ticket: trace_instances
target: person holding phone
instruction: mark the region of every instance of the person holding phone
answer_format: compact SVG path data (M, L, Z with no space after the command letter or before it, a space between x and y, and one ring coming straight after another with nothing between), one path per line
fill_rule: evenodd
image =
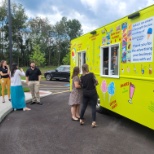
M7 87L8 100L11 101L10 96L10 70L9 66L8 66L6 61L4 60L2 60L0 64L0 72L1 80L2 92L1 90L2 96L2 103L5 103L5 90Z
M15 63L12 64L11 73L11 95L12 101L11 101L13 109L15 110L19 109L23 109L23 111L27 111L31 110L30 108L26 107L25 97L21 81L21 76L25 76L25 73L21 67L19 71L17 64Z

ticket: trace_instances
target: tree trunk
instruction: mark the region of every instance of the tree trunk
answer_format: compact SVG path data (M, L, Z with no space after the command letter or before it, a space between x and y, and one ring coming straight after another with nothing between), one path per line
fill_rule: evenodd
M49 67L51 63L51 58L50 49L49 47Z

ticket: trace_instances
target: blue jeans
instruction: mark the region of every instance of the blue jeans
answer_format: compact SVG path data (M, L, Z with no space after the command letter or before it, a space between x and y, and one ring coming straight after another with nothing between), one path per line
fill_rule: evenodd
M96 106L98 97L97 94L91 95L84 95L83 93L83 100L82 104L83 102L80 115L80 119L83 119L85 111L89 102L90 106L91 104L92 116L92 121L96 121Z

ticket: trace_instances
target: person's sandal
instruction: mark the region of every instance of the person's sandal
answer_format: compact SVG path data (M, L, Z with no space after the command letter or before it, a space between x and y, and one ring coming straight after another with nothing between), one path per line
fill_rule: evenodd
M80 125L84 125L84 122L81 118L80 121Z
M95 128L97 126L96 123L97 122L92 122L92 126L91 124L92 128Z
M76 119L72 118L72 121L79 121L79 119Z
M25 107L27 108L23 108L23 111L30 111L32 109Z

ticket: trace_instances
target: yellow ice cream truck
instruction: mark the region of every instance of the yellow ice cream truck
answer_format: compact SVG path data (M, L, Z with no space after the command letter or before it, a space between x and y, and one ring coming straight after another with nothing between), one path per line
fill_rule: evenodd
M154 62L153 46L154 40L154 5L153 5L127 16L90 32L71 41L71 73L75 66L79 66L81 68L82 64L87 63L89 66L90 71L94 73L99 82L97 89L100 101L100 106L107 109L119 114L154 130Z

